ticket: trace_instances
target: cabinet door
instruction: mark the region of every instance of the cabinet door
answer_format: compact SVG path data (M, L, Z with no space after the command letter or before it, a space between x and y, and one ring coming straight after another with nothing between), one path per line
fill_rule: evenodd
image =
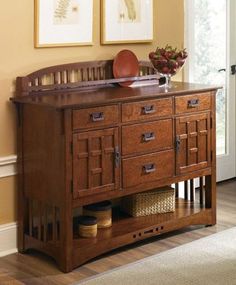
M73 190L74 198L103 192L118 189L119 183L119 177L120 157L118 143L118 128L113 128L111 129L93 131L75 134L73 136Z
M208 167L211 163L211 148L210 133L211 133L210 112L176 118L176 174L182 174L193 171Z

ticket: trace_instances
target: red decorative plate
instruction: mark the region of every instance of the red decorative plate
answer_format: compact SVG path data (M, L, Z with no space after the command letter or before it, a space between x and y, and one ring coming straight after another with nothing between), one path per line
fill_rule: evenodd
M113 74L115 78L135 77L139 75L139 64L138 60L136 56L132 51L128 50L121 50L116 56L113 62ZM118 83L122 86L126 87L131 85L134 81L127 81Z

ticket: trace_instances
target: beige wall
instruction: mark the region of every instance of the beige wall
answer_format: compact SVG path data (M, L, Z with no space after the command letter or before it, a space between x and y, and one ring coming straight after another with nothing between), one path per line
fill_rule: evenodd
M179 47L183 47L183 35L184 31L183 24L183 0L173 0L169 1L163 0L154 0L154 40L152 44L140 44L124 45L100 46L100 0L94 0L95 8L94 21L95 32L94 45L91 47L71 47L51 48L35 49L33 41L34 36L33 21L33 13L34 9L33 4L34 0L15 0L13 6L11 1L5 1L1 3L0 16L0 33L1 37L0 54L0 157L16 153L15 122L15 115L14 108L8 100L13 95L14 87L14 81L17 76L23 76L40 68L56 64L73 62L78 61L104 59L113 58L118 51L124 48L128 48L135 52L139 59L148 59L148 53L156 48L156 44L161 45L171 44ZM13 188L13 178L0 180L0 209L4 208L4 217L2 221L2 209L0 213L0 223L15 218L11 213L14 206L12 196L8 193L14 193Z
M0 179L0 224L8 223L12 222L16 220L16 188L15 177L11 176L13 177L8 177Z

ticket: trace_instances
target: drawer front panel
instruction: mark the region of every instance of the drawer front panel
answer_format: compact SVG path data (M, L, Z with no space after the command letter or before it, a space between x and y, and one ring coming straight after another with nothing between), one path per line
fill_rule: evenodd
M126 126L122 128L122 155L126 155L134 153L146 152L150 152L168 149L173 147L173 132L172 119L168 119L166 120L162 120L154 122L133 125L131 126Z
M141 156L133 158L123 159L123 187L126 188L134 186L141 184L158 180L164 178L170 177L174 175L174 153L173 149L168 151L165 151L157 153Z
M173 111L172 104L172 98L164 98L166 99L151 100L139 102L131 103L127 103L122 105L122 122L136 121L139 120L149 120L147 119L153 118L172 115Z
M176 97L175 100L175 106L176 114L189 113L205 110L209 110L211 107L211 93L209 92L207 93L197 94L184 96Z
M108 106L92 108L76 110L73 111L73 129L95 128L97 127L115 124L117 124L119 119L119 109L117 105L111 105L113 106Z

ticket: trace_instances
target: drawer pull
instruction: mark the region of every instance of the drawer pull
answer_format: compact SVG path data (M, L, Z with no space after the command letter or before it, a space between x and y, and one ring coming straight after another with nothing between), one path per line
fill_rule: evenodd
M104 119L104 113L102 112L97 112L90 114L90 117L93 122L103 121Z
M119 147L115 147L114 159L115 163L115 167L118 168L120 164L120 156Z
M178 136L177 135L175 144L176 148L176 152L178 153L180 149L181 141L180 136Z
M190 99L192 100L188 100L188 108L195 108L199 106L199 99Z
M156 167L154 163L150 164L148 164L143 166L144 173L147 174L152 173L156 171Z
M149 105L147 106L143 106L142 109L143 114L147 115L148 114L152 114L156 112L154 105Z
M148 142L154 140L155 140L155 133L153 132L150 132L146 133L142 135L143 139L144 142Z

